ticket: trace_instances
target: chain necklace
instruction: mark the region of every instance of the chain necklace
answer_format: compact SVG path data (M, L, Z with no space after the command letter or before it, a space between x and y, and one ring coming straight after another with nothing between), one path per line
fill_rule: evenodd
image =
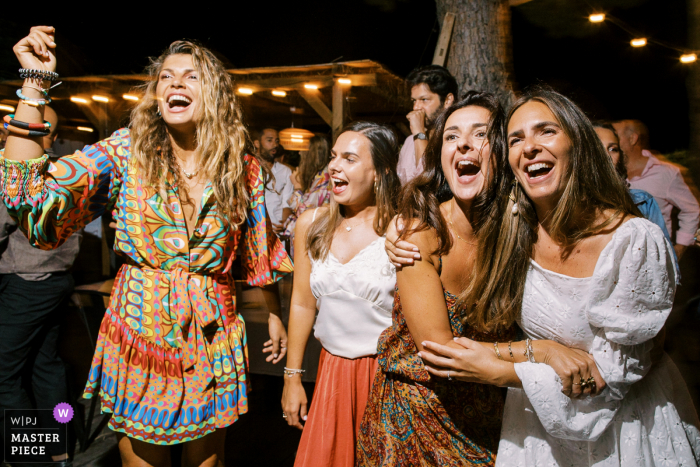
M448 220L448 222L451 227L452 232L457 236L457 238L466 243L472 246L476 246L476 243L473 243L466 240L459 235L452 221L452 215L455 202L453 197L450 209L450 217Z
M358 226L370 220L370 218L366 218L366 219L354 225L349 225L345 226L345 230L348 232L350 232L353 228Z
M182 167L177 159L178 158L175 158L175 162L182 173L184 174L187 179L191 179L196 176L197 176L201 168L197 168L194 172L190 173L186 172Z

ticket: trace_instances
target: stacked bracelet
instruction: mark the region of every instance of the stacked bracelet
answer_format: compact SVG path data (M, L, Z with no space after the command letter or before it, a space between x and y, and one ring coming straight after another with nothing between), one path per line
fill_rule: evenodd
M284 368L284 375L291 378L293 376L296 374L300 374L305 372L305 370L303 369L292 369L285 367Z
M51 123L45 120L44 123L28 123L17 120L14 119L15 115L13 114L9 114L2 118L4 122L12 126L22 129L30 130L49 131L51 127Z
M33 106L46 105L51 103L52 99L48 95L43 99L35 99L29 98L23 95L20 88L16 92L17 97L23 102Z
M512 341L509 341L508 344L508 349L510 356L510 357L514 362L515 360L514 353L513 355L511 344L512 346Z
M532 341L530 338L526 338L526 343L524 355L529 362L532 363L536 363L534 356L534 351L532 345Z
M40 92L46 98L48 98L48 89L44 89L40 87L26 84L24 84L23 83L22 88L27 88L36 90Z
M59 77L58 73L50 71L35 69L28 69L20 68L19 71L20 78L27 79L27 78L36 79L40 79L48 81L56 81Z
M494 347L496 355L499 360L504 360L501 355L498 345L498 342L494 342Z
M19 136L40 137L48 136L51 133L47 130L29 130L20 128L4 123L3 125L9 132Z

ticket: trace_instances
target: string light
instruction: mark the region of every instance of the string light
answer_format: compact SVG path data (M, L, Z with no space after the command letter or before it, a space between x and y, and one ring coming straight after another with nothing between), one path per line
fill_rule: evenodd
M109 99L107 97L99 95L93 95L92 98L95 101L104 103L108 103L109 101Z
M286 96L286 92L285 91L277 90L273 90L272 93L272 95L280 97L284 97Z
M318 86L314 84L304 84L304 88L312 90L317 90L318 88Z
M91 128L89 127L79 126L78 125L77 130L85 132L89 132L91 133L95 131Z
M697 60L697 56L694 52L689 54L684 54L680 57L680 61L683 63L692 63L696 61Z
M647 41L646 38L635 38L637 39L632 39L630 43L632 47L642 47L647 45Z
M71 98L70 96L70 101L76 103L84 104L88 104L88 100L86 99L74 96L72 96Z
M139 99L139 97L134 95L126 94L122 95L123 99L133 101L138 101Z
M7 105L0 105L0 111L13 112L15 111L15 108L11 106Z
M350 79L346 78L340 78L337 80L339 84L344 84L348 85L353 83L352 82Z
M596 13L598 14L591 14L589 17L589 21L595 23L599 23L605 21L606 17L606 15L601 13Z
M239 93L243 95L251 95L253 94L253 90L251 88L239 87L238 90Z

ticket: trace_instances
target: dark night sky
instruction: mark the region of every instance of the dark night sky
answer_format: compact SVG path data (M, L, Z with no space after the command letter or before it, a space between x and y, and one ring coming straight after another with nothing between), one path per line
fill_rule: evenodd
M14 78L17 66L10 47L36 22L50 23L57 28L57 43L64 48L59 54L59 72L72 75L140 72L147 63L147 57L156 55L172 41L181 38L196 39L225 56L236 67L296 65L330 62L342 56L342 60L371 59L380 62L403 77L415 66L430 63L438 34L433 0L363 0L341 1L315 0L294 3L292 7L278 7L270 2L230 2L213 6L211 2L160 3L156 9L144 8L145 1L130 9L113 2L93 2L88 9L58 5L15 14L6 9L0 20L0 78ZM598 8L621 19L646 35L682 46L686 44L686 0L533 0L513 9L513 47L515 78L520 89L536 82L549 83L576 100L594 118L639 118L650 124L653 147L666 151L684 148L688 145L687 101L685 83L688 68L678 62L678 53L656 46L634 49L629 46L629 35L612 24L590 24L586 18L593 8Z

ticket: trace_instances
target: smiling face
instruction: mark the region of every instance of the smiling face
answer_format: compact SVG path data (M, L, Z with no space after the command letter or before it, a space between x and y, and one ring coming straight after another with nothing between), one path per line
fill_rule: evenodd
M610 156L613 162L613 164L617 166L620 158L621 153L619 141L617 137L614 132L606 128L596 127L595 130L603 145L607 152Z
M357 206L370 205L374 203L374 184L377 178L371 152L371 143L365 136L358 132L346 131L339 136L331 152L331 159L328 166L332 182L332 191L334 200L340 205Z
M443 172L453 194L459 201L470 201L481 192L485 184L485 176L488 172L488 167L490 152L490 145L486 138L487 126L491 116L490 111L482 107L472 105L454 111L445 122L445 129L442 136L441 160Z
M546 105L537 101L529 101L517 109L512 115L508 124L509 163L518 181L537 208L551 209L558 203L567 182L566 175L572 144L554 115Z
M168 127L179 132L191 132L196 130L197 114L200 106L201 84L198 72L195 68L191 55L185 54L174 54L166 58L159 75L156 90L156 96L162 117Z

